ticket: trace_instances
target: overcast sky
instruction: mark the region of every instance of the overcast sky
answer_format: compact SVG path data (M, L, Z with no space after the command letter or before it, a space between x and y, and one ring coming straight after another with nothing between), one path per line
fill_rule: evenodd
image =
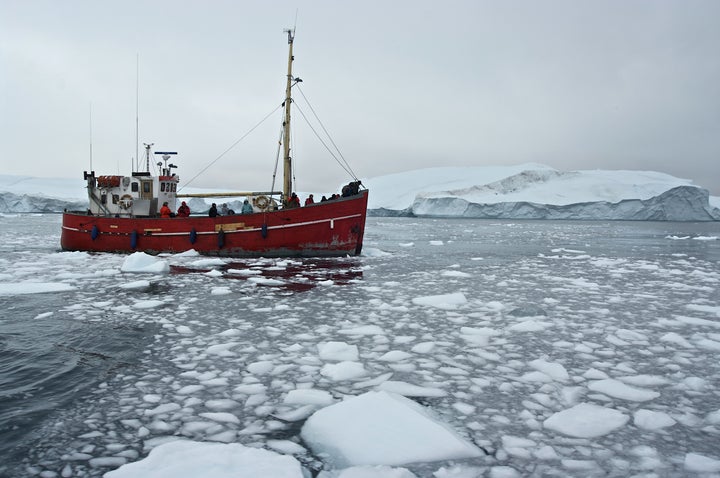
M50 177L78 177L90 166L90 138L96 174L129 174L135 154L136 61L139 65L139 140L155 143L155 150L178 150L179 175L186 183L283 102L288 43L283 30L297 21L294 74L304 80L300 88L360 179L433 166L488 166L535 162L561 169L628 169L660 171L688 179L720 196L720 0L484 1L365 0L361 2L321 1L75 1L0 0L0 173ZM282 115L278 111L190 185L241 190L270 188ZM330 191L350 179L313 135L297 109L292 117L297 190ZM313 114L297 90L296 103L309 118Z

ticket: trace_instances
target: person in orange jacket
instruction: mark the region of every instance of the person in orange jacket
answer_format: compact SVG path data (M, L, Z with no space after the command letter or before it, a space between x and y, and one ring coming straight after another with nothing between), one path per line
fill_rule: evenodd
M160 210L160 217L163 218L170 218L172 213L172 212L168 206L168 202L164 202L163 205Z

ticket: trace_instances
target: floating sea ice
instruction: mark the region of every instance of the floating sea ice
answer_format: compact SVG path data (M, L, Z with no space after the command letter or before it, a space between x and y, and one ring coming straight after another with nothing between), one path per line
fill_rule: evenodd
M221 411L235 409L240 407L240 404L234 400L230 399L213 399L205 401L206 408L217 411Z
M435 348L436 344L435 342L424 342L414 345L410 350L414 353L425 354L429 353Z
M642 402L654 399L660 396L660 393L651 390L647 390L629 386L615 379L602 379L604 380L593 381L588 384L588 388L593 391L600 392L612 397L632 401Z
M191 330L188 326L182 325L176 327L176 332L178 332L180 334L187 335L191 335L193 334L192 329Z
M323 343L317 345L320 359L327 361L357 361L359 356L358 346L345 343L347 342L332 341L331 342Z
M248 281L257 285L270 286L277 286L286 284L283 281L275 279L259 277L252 276L248 278Z
M394 393L408 397L443 397L447 395L447 392L439 388L433 387L427 387L415 385L401 381L392 381L388 380L379 384L377 388L381 390Z
M335 364L325 364L320 371L320 374L329 379L335 381L339 381L350 380L366 376L367 372L362 363L351 361L345 361Z
M657 430L674 425L677 422L666 413L644 409L640 409L635 412L633 416L634 420L634 424L640 428L648 430Z
M164 301L155 299L147 299L149 300L138 301L133 304L132 307L138 309L146 309L155 308L164 305L165 303Z
M225 265L225 261L223 259L215 258L205 258L194 261L189 264L190 266L198 268L202 268L217 267Z
M178 440L155 447L145 459L125 465L104 475L105 478L192 478L211 475L215 478L252 478L264 476L278 478L303 478L302 466L293 456L282 455L263 449L251 448L235 443L226 444L197 442L182 440Z
M321 471L316 478L417 478L415 474L404 468L396 468L380 465L361 466L351 467L340 470Z
M429 244L435 246L440 246L444 245L444 242L441 240L433 240L429 241Z
M179 253L173 255L173 257L177 258L190 257L198 257L201 255L197 251L193 249L189 249L189 250Z
M509 466L503 465L498 466L493 466L490 470L489 478L519 478L522 476L518 470Z
M304 447L292 441L288 440L275 440L271 439L266 441L266 445L274 450L286 455L299 454L304 454L308 451Z
M221 423L228 423L239 424L240 422L239 418L233 414L225 412L207 412L203 413L200 413L199 416Z
M618 377L618 381L619 380L630 385L641 387L646 386L657 386L669 384L671 382L666 378L661 376L655 375L633 375L631 376L624 376Z
M138 280L140 281L135 281L119 285L119 288L128 290L129 289L142 289L150 287L150 281L146 280Z
M704 473L712 473L720 471L720 460L695 453L687 453L684 462L685 469L695 472Z
M453 293L440 295L426 296L413 298L412 301L415 305L434 307L449 310L457 309L457 306L466 304L467 300L465 296L462 292Z
M581 403L573 407L554 414L543 422L544 427L572 437L587 438L591 438L605 435L626 424L629 419L628 415L625 415L617 410L603 407L597 405L586 403Z
M220 286L218 287L213 287L211 290L211 295L226 295L231 294L231 291L229 287L224 286Z
M147 410L143 411L146 416L151 416L160 415L173 412L181 409L182 408L179 404L175 403L166 403L158 406L152 409Z
M362 255L362 256L367 257L383 257L392 255L391 253L383 251L377 248L363 248Z
M27 280L23 282L15 283L4 283L0 284L0 296L5 295L13 295L30 294L54 292L61 292L75 290L75 287L68 284L62 283L29 282Z
M229 342L227 343L215 344L208 347L205 351L209 354L227 357L237 355L229 350L231 349L239 344L239 342Z
M377 360L387 362L399 362L407 359L412 357L412 355L408 353L403 351L394 350L386 353L379 357Z
M169 265L167 261L155 257L142 252L135 252L125 259L120 269L122 272L139 273L165 273L169 272Z
M548 362L542 359L536 359L528 363L531 367L551 377L556 380L561 381L565 381L569 380L569 375L567 371L563 365L559 363Z
M507 327L507 330L518 332L538 332L550 327L554 324L546 321L542 321L534 319L530 319L518 323L511 326Z
M660 341L667 342L682 346L682 347L691 348L694 346L684 338L678 334L674 332L669 332L664 335L660 337Z
M363 325L365 326L360 326L342 329L337 332L347 335L384 335L383 329L376 325Z
M311 389L295 389L288 392L283 402L286 404L313 405L322 406L326 406L335 402L335 400L331 394L325 390Z
M398 395L380 391L367 393L319 410L308 419L302 429L301 436L316 454L327 454L329 466L340 468L361 465L400 465L413 463L466 458L482 456L482 451L459 436L444 423L437 420L429 411L413 401Z
M468 273L460 271L456 271L452 270L454 271L443 271L441 274L442 277L461 278L467 278L472 277L472 275Z
M262 274L262 271L257 269L234 269L232 268L227 270L228 275L229 274L245 276L260 275Z

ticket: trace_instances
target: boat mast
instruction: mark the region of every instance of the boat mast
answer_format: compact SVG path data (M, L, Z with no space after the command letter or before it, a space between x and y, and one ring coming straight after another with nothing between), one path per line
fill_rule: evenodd
M287 78L285 108L285 118L283 124L284 168L283 197L283 204L287 206L292 190L292 172L290 150L290 111L292 99L291 100L292 74L293 50L294 30L287 29L289 49Z

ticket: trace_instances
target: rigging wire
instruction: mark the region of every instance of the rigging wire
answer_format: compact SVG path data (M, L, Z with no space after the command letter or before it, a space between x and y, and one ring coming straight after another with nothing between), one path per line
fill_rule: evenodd
M357 180L357 178L353 171L347 166L342 163L335 154L328 146L325 142L313 127L304 113L296 102L296 107L299 112L308 125L309 127L316 136L320 142L326 149L329 153L338 163L342 169L344 169L353 179Z
M311 104L298 84L297 85L298 89L307 104L312 112L315 118L318 122L322 128L325 134L341 158L347 169L344 166L343 168L347 172L357 181L357 177L347 161L344 157L338 146L335 143L331 136L318 116L315 111ZM332 156L339 162L334 155ZM328 150L330 149L326 146L325 146ZM307 123L307 118L305 118L305 119ZM333 154L331 151L331 155Z
M282 145L283 135L283 129L282 127L279 136L278 145L275 164L272 177L272 182L271 186L270 191L274 191L276 178L279 162L280 153Z
M177 191L179 192L187 186L199 176L225 155L263 123L278 110L284 105L280 104L247 132L216 158L212 161L199 172L188 181Z

